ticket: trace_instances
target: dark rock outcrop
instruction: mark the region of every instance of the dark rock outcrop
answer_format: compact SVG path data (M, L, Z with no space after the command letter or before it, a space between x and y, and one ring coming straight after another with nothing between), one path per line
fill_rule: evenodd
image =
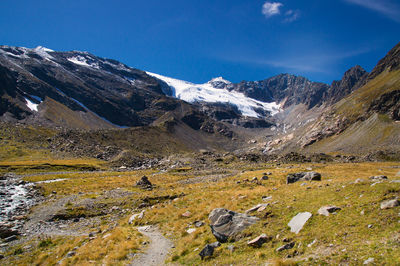
M297 173L289 174L287 176L287 184L294 183L300 181L320 181L321 179L321 174L316 172L301 172Z
M213 234L219 242L224 243L228 241L228 239L235 239L241 231L242 231L259 220L257 217L250 216L232 211L222 208L215 209L209 214L210 226Z

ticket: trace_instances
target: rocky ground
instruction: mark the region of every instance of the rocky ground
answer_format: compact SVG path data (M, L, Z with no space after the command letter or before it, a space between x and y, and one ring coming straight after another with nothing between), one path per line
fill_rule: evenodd
M6 189L1 196L3 206L8 206L7 213L2 212L0 264L52 264L159 265L163 263L176 264L218 264L262 265L266 263L335 264L349 265L365 263L394 264L399 261L400 235L399 205L400 191L400 165L396 163L345 163L331 162L292 164L243 161L216 160L219 156L209 155L205 164L197 164L202 157L171 160L160 169L135 170L126 168L103 171L56 171L10 174L3 174L2 187Z

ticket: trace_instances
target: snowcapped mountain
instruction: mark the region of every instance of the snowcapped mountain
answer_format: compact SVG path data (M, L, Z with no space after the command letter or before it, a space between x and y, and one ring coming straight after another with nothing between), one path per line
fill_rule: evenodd
M200 102L229 104L237 108L242 115L249 117L262 118L266 112L272 115L278 113L280 109L280 105L275 102L267 103L250 98L240 92L234 91L230 91L226 88L232 83L226 80L221 77L215 78L204 84L196 84L172 78L149 72L145 72L149 75L161 80L167 84L172 90L171 96L172 96L190 103Z

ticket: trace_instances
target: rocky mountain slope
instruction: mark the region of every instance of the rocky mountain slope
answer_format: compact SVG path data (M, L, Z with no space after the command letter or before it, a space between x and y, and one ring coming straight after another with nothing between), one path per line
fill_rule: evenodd
M399 103L400 75L399 63L400 53L400 44L398 44L380 61L369 75L358 67L346 72L341 83L347 84L343 88L360 87L356 89L348 89L351 93L333 105L321 110L321 115L302 125L293 126L289 131L269 143L268 152L281 152L286 149L294 149L313 152L318 151L357 154L373 153L377 151L388 153L398 152L400 145ZM359 77L358 81L353 79L348 76Z

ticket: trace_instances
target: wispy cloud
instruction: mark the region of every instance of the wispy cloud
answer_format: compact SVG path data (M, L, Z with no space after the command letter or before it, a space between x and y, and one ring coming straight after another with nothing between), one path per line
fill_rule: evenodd
M268 1L263 4L262 9L262 14L267 18L269 18L273 16L281 15L281 9L283 9L283 4L279 2L268 2ZM289 23L294 21L298 19L300 16L300 11L298 10L294 10L290 9L284 13L284 18L283 22Z
M227 61L263 66L267 66L285 71L291 71L302 73L318 73L331 74L335 65L342 60L370 52L371 48L364 48L351 51L332 51L323 53L319 52L310 51L297 56L293 55L288 55L286 54L278 58L273 56L269 58L251 55L244 55L233 57L227 57L221 58Z
M265 2L263 5L262 10L262 14L264 14L266 18L269 18L273 16L281 14L280 13L280 9L283 5L282 3L278 2Z
M393 2L394 1L388 0L344 0L344 1L364 7L375 11L380 13L389 18L397 22L400 22L400 5Z
M297 20L300 16L300 11L298 10L289 10L285 13L285 17L286 17L283 21L289 23Z

